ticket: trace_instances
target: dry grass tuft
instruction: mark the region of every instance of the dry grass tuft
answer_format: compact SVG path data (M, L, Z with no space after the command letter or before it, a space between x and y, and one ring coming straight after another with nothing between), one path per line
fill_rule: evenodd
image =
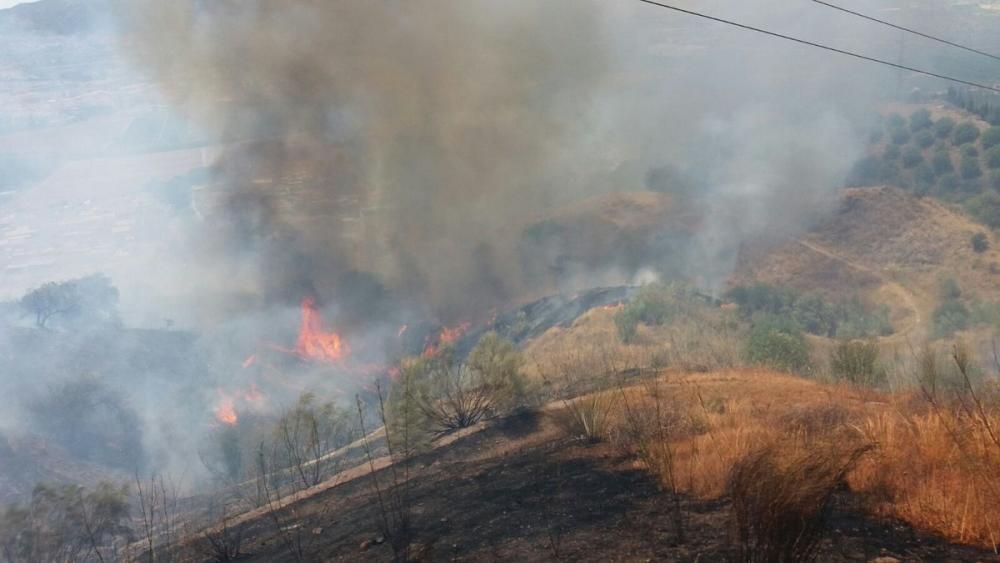
M785 444L775 444L754 451L737 461L731 470L727 490L732 502L734 533L738 560L749 562L799 562L813 560L825 532L830 502L835 491L843 482L847 473L871 447L862 445L844 448L830 445L790 448Z

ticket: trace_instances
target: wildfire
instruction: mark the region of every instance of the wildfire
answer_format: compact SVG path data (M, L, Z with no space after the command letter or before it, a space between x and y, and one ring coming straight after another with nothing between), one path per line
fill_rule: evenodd
M257 354L253 354L247 358L242 364L243 369L247 369L255 364L257 360Z
M236 426L238 419L233 398L221 390L218 391L220 398L214 410L215 417L218 422L230 426Z
M423 353L424 357L430 357L435 355L442 347L453 343L463 336L467 332L470 327L469 323L465 322L453 327L443 327L437 336L436 340L428 339Z
M326 330L323 325L323 321L313 298L307 297L301 301L301 323L296 345L293 349L280 349L283 351L294 354L303 359L325 362L335 362L343 360L347 355L349 351L347 346L338 333Z

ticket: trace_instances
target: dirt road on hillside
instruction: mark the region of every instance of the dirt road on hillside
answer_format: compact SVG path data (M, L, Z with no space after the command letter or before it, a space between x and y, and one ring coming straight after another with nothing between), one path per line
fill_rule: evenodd
M796 241L805 248L841 263L852 269L874 276L881 281L884 287L897 296L899 301L912 313L910 321L905 327L898 327L892 336L880 337L879 341L883 343L891 343L905 340L920 328L924 321L924 317L921 312L916 294L904 286L888 278L881 272L875 269L851 260L841 255L815 243L800 239Z

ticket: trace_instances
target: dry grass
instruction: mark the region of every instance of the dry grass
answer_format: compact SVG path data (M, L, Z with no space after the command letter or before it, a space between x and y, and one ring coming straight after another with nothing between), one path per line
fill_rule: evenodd
M614 442L637 453L641 463L660 478L665 488L708 500L733 493L734 468L752 472L768 471L784 483L789 475L802 475L810 467L833 468L870 444L874 449L844 473L846 481L875 515L899 518L918 528L958 542L994 548L1000 539L1000 445L994 437L1000 426L1000 401L966 393L949 400L928 398L916 393L882 394L870 390L830 385L761 370L737 370L703 374L666 376L655 382L621 390L623 406L609 429ZM806 497L832 486L827 478L836 473L815 470L813 484L801 483L793 489ZM658 428L655 434L637 435L637 427ZM760 461L761 452L767 452L767 465ZM651 440L661 440L669 444L650 445ZM655 416L659 423L648 423Z

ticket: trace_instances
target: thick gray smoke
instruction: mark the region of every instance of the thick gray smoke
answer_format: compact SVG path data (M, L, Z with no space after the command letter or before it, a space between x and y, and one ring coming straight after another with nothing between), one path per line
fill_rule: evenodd
M450 1L263 1L166 2L139 0L124 7L131 38L128 47L141 67L151 71L180 108L224 138L253 138L231 149L216 167L216 179L227 192L213 229L228 255L258 260L262 291L295 301L308 291L332 300L337 276L351 270L374 272L395 290L428 304L444 318L491 305L517 291L516 263L510 254L518 228L552 201L551 185L561 177L554 167L572 149L574 133L583 127L590 95L603 79L606 62L597 2L566 0L536 2Z

